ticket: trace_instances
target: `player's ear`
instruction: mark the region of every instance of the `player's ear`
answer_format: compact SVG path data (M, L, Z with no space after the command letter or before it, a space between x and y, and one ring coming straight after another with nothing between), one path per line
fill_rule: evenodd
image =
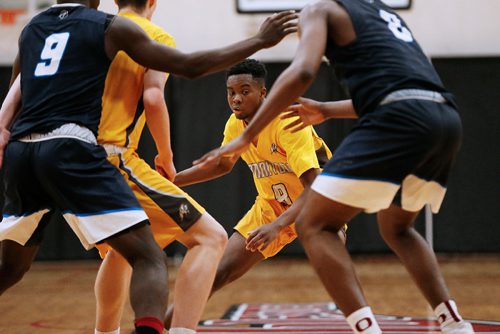
M267 93L267 88L265 87L264 86L261 90L261 96L262 98L266 97Z

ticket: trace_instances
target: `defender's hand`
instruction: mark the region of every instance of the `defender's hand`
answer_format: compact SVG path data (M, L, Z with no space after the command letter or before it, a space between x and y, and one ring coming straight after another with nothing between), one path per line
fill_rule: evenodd
M272 242L278 237L280 229L274 224L267 224L262 226L261 226L254 230L250 232L248 237L246 241L246 249L250 251L254 252L258 250L263 250L268 247L271 242Z
M290 106L286 111L282 113L281 118L284 119L294 117L298 117L298 119L287 125L284 129L291 129L292 132L296 132L310 125L314 125L319 124L327 120L321 111L321 103L310 99L301 97L296 101L300 104Z
M280 42L285 36L291 33L297 32L298 18L298 14L293 11L283 11L285 12L276 13L272 15L265 20L261 26L259 31L257 37L261 39L265 48L268 48L273 46Z

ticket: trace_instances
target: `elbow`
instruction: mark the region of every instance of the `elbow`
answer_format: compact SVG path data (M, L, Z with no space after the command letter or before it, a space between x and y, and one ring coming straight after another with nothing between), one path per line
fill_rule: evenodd
M297 78L302 84L307 85L311 83L314 80L315 76L315 71L307 69L308 68L301 68L297 73Z
M220 162L217 167L218 173L218 174L223 175L225 175L231 172L233 168L234 165L230 163L226 163Z

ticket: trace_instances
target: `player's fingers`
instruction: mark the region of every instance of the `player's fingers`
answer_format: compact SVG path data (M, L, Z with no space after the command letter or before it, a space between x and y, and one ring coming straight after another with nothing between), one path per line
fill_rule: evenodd
M280 116L281 119L285 119L299 116L298 112L294 110L289 110L282 112Z
M200 158L196 160L193 161L193 165L197 165L201 167L204 166L208 165L211 163L212 163L218 159L218 151L220 150L216 149L218 150L213 150L207 153Z
M294 128L290 130L293 133L295 133L307 127L309 125L302 123L301 124Z
M261 236L259 235L252 239L252 241L246 245L246 249L252 251L254 251L258 249L260 244L261 244Z
M276 13L275 12L272 16L278 23L282 24L290 20L293 20L298 18L298 14L293 10L287 10L289 11L284 11Z
M300 118L288 124L284 127L284 130L287 130L292 129L292 133L293 132L293 128L297 127L298 125L302 124L302 122Z

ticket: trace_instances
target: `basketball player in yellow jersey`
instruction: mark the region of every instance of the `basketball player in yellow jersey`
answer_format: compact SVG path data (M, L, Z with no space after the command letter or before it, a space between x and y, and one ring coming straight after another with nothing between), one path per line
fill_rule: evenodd
M174 295L177 305L170 330L171 334L185 334L194 333L209 295L216 269L227 242L227 234L220 224L189 196L167 179L173 179L176 171L172 161L172 152L170 143L169 116L164 97L164 88L167 77L165 73L148 70L134 62L125 53L121 52L114 59L107 76L103 100L103 108L98 140L108 153L108 160L119 169L148 215L152 230L157 243L164 248L174 240L178 240L189 249L179 269L175 285ZM132 269L120 255L105 244L97 246L104 259L98 273L95 286L96 302L96 333L120 333L120 322L130 280ZM156 6L156 0L116 0L120 10L118 15L128 18L141 27L152 39L175 48L175 40L162 29L149 21ZM155 162L167 178L162 177L137 155L136 150L145 122L148 124L159 153Z
M293 224L301 206L303 196L318 173L323 163L331 157L331 152L311 126L294 133L283 128L292 121L276 118L254 141L249 150L240 155L252 172L258 195L253 206L234 228L236 232L231 236L217 271L212 293L241 276L259 262L278 253L283 247L294 240L297 235ZM266 70L263 64L253 59L248 59L230 68L227 73L227 97L229 105L233 112L226 124L222 145L239 136L264 100L266 93L265 83L266 77ZM174 184L181 186L192 184L216 178L231 171L238 157L230 159L222 158L218 165L205 169L195 166L180 172L175 176ZM177 300L173 308L177 312Z

